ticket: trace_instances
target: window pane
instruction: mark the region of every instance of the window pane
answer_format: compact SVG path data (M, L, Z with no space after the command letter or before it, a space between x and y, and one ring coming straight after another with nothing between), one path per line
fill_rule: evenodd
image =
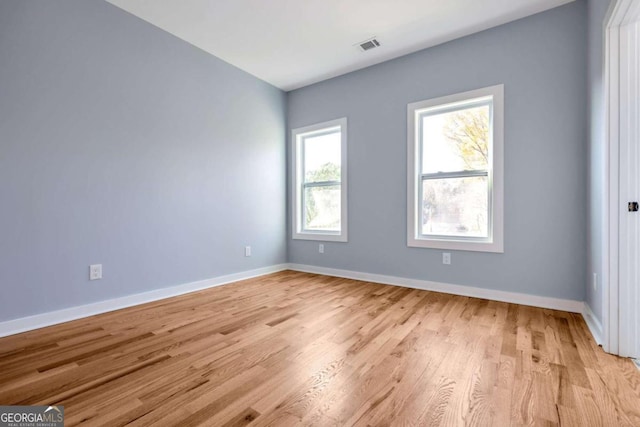
M330 231L340 231L341 203L341 196L340 185L328 186L306 187L304 190L304 230Z
M488 237L488 180L486 176L474 177L437 179L423 179L423 189L421 233L425 235L433 235L479 237Z
M341 134L339 129L334 132L327 134L316 136L308 136L303 139L304 167L304 182L310 182L335 181L340 181L341 151Z
M449 172L467 170L484 170L488 169L490 125L490 105L484 105L438 114L428 115L421 117L422 135L422 173Z

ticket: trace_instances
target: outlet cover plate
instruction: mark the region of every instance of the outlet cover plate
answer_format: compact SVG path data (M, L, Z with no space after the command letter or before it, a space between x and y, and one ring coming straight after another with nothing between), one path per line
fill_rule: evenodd
M95 264L89 266L89 279L92 280L98 280L102 279L102 264Z

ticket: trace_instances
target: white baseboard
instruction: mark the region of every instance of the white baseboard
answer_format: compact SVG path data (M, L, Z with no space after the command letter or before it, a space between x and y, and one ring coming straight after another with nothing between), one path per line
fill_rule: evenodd
M98 302L11 320L0 323L0 337L7 336L23 332L91 316L142 304L185 294L234 282L264 275L288 269L288 264L280 264L204 280L156 290L116 298Z
M584 307L584 302L575 300L562 299L489 289L414 279L345 270L298 264L288 264L291 270L306 272L372 282L451 294L485 299L564 311L575 313L583 313Z
M602 329L600 324L589 307L581 301L562 299L452 284L345 270L298 264L281 264L180 285L69 308L6 321L0 323L0 337L6 336L125 308L156 301L234 282L289 269L299 271L371 282L485 299L565 311L582 314L590 330L597 342L601 344Z
M603 339L602 341L603 333L603 329L601 324L597 317L587 303L584 303L584 309L582 315L594 339L598 345L603 345Z

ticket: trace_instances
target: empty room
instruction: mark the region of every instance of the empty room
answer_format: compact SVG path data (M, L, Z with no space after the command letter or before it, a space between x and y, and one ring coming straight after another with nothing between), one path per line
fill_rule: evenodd
M0 0L0 426L537 426L640 426L640 64L640 0L234 0Z

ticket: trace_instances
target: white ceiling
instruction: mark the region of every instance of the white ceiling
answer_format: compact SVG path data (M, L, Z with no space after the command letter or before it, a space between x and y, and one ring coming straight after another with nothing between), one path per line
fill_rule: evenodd
M290 90L378 63L555 7L574 0L106 0L111 3L238 67L284 90ZM380 40L381 47L363 53L353 45L374 36Z

